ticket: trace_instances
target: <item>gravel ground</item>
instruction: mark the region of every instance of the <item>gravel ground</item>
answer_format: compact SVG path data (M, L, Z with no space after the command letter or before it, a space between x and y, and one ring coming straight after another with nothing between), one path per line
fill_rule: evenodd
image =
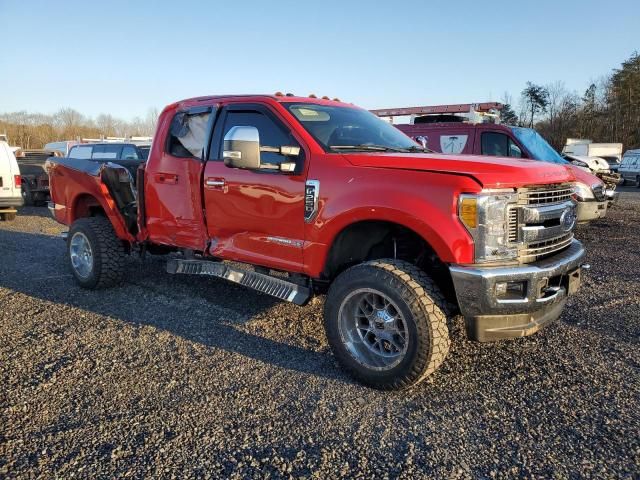
M53 221L44 208L24 208L15 222L0 224L0 387L0 477L83 478L146 477L187 478L308 477L495 478L518 477L580 477L640 478L640 234L640 193L629 188L606 219L577 232L586 245L592 270L558 322L533 337L491 344L467 342L458 325L453 334L452 350L443 367L419 387L404 393L382 393L354 383L337 367L328 349L321 322L322 299L302 309L218 280L166 275L161 257L130 261L125 286L101 292L84 291L75 285L63 262L64 243L56 236L64 229Z

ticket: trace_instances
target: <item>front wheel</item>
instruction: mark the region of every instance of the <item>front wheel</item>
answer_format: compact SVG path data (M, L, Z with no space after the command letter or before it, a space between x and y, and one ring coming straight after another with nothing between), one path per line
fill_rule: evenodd
M67 255L70 268L76 280L81 287L91 289L107 288L121 283L124 269L125 252L122 243L117 237L108 219L104 217L92 217L77 219L71 226L67 240Z
M327 296L324 313L327 337L336 358L354 378L374 388L392 390L408 388L418 383L432 373L442 364L449 350L449 338L445 311L445 301L436 285L422 270L408 262L391 259L370 261L353 267L340 274L333 283Z

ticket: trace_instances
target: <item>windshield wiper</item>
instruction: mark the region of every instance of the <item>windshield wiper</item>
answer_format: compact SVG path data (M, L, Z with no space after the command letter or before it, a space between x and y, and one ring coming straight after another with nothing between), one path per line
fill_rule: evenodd
M428 148L419 146L415 146L408 147L407 146L406 151L413 152L419 152L430 153L434 153L434 151Z
M329 148L333 150L353 150L386 151L390 151L406 153L410 151L404 148L384 146L385 145L365 144L360 144L358 145L330 145Z

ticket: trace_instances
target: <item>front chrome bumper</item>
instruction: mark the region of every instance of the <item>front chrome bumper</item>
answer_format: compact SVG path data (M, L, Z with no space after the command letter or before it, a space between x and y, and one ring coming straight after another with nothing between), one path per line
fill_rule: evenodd
M569 295L575 293L580 280L580 269L585 253L581 243L575 239L567 249L551 257L527 265L508 267L491 267L451 265L450 270L460 310L465 319L467 334L473 340L488 341L525 336L533 333L559 317ZM525 285L522 298L500 299L497 286L508 282L521 282Z
M601 202L595 201L581 201L577 203L577 219L578 223L584 223L601 218L605 218L609 201L605 200Z

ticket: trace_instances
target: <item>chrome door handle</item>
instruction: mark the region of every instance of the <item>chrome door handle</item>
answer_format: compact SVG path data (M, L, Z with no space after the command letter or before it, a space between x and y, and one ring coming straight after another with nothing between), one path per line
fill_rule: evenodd
M221 187L225 185L225 181L223 180L206 179L205 183L207 186L216 187Z

